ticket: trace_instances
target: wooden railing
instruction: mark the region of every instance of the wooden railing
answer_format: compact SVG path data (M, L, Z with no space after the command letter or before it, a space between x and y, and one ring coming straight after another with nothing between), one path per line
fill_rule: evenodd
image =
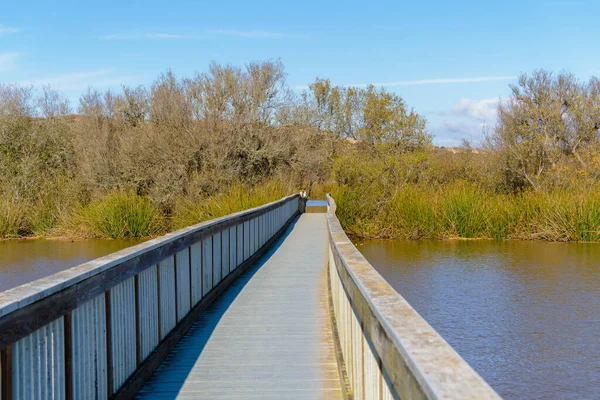
M297 194L257 208L223 217L183 229L10 290L0 293L0 399L94 399L131 398L202 312L247 266L251 265L286 228L303 207L304 199Z
M500 399L496 393L406 301L381 277L349 240L335 215L336 207L334 200L328 196L327 220L330 238L329 265L328 272L337 338L347 380L347 393L355 399Z

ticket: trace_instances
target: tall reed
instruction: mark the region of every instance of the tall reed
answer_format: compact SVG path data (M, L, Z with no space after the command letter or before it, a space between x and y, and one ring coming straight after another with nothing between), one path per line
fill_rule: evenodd
M558 241L600 241L600 192L572 193L564 191L542 192L529 192L513 194L501 194L481 188L475 184L458 182L437 187L426 188L412 184L405 185L392 193L377 192L373 194L364 187L337 187L332 193L338 205L338 215L343 226L351 235L366 238L420 239L471 238L543 240Z
M64 228L71 234L84 237L127 238L137 238L153 236L163 233L167 230L166 218L158 207L147 198L127 193L116 192L107 195L79 209L71 218Z
M26 210L24 206L13 200L9 199L0 199L0 238L17 237L25 234L25 222Z

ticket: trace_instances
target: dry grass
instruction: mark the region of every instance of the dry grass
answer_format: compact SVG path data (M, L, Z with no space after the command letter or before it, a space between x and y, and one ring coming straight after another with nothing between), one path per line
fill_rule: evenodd
M175 229L184 227L247 209L256 207L279 199L294 192L291 186L285 185L282 181L277 179L261 183L260 185L252 186L236 183L217 195L201 198L181 198L176 204L172 219L173 226Z

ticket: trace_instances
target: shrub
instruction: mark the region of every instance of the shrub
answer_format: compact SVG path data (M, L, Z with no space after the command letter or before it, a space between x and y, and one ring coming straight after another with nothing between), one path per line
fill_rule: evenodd
M133 194L116 192L107 195L79 209L68 224L69 228L79 236L90 237L121 238L138 238L158 235L166 231L167 225L164 216L158 207L146 198Z
M13 200L5 199L0 199L0 237L18 237L25 233L26 233L24 228L26 211L25 207Z

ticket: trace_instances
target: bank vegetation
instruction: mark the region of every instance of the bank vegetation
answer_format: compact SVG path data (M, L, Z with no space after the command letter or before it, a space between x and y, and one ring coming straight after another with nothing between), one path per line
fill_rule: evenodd
M342 87L320 78L300 93L287 87L283 65L278 61L250 63L243 68L212 63L206 72L182 79L167 71L147 87L123 87L119 92L89 89L75 106L53 89L0 84L0 237L51 236L127 238L154 235L271 201L295 191L308 190L316 198L330 191L337 200L340 220L351 235L367 238L478 238L600 241L600 140L600 81L595 78L583 83L568 73L552 74L543 70L521 76L512 89L512 95L499 106L499 122L474 149L468 144L454 150L434 147L424 118L408 107L401 97L384 89Z

